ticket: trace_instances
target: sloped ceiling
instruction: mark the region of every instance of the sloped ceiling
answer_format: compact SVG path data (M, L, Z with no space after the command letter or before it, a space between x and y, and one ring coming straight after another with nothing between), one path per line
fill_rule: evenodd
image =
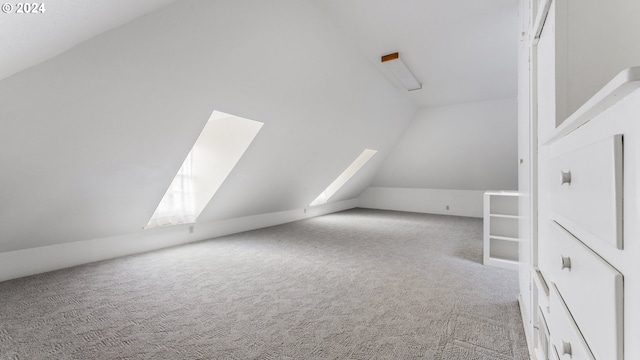
M404 93L420 108L516 97L517 88L518 0L315 0L318 5L333 19L341 30L361 51L363 55L394 83L399 83L380 62L381 55L398 52L423 85L423 89Z
M417 107L352 47L332 21L312 2L292 0L220 0L216 1L180 1L94 37L42 63L19 72L16 66L3 69L12 75L0 81L0 247L4 251L131 233L142 231L213 109L263 122L264 127L198 220L209 221L305 207L367 147L379 152L332 201L355 197L370 184L374 174L413 116Z
M103 32L124 24L138 17L154 11L175 1L176 0L90 0L57 0L50 2L37 2L43 5L42 12L31 14L19 14L16 6L8 13L0 13L0 28L2 36L0 43L0 80L6 77L30 67L61 53L82 42Z

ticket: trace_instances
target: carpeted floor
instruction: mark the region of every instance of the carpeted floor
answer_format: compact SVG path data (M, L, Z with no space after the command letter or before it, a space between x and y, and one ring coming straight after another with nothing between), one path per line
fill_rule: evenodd
M0 283L0 359L427 359L432 360L529 359L517 302L517 272L482 266L482 219L358 209L349 211L154 252L112 260Z

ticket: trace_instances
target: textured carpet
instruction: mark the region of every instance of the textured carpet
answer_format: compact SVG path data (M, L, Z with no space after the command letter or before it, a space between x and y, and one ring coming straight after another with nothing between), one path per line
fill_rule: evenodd
M528 359L517 301L517 272L482 266L482 219L357 209L344 212L149 253L106 261L0 283L0 359L427 359L431 360L458 359Z

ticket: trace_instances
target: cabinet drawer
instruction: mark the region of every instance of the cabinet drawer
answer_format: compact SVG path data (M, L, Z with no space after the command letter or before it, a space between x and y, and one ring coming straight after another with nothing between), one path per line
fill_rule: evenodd
M537 313L536 326L534 326L534 331L536 334L537 341L536 352L538 358L542 360L549 360L551 352L554 351L550 348L552 347L549 343L549 338L550 336L548 328L547 323L541 309L538 309Z
M615 269L590 249L557 224L552 222L550 232L552 246L550 266L554 282L567 305L577 325L597 360L615 360L622 359L623 321L623 276Z
M552 284L550 287L550 320L549 318L550 341L553 349L552 354L557 355L560 359L581 360L595 360L593 356L576 326L556 287ZM597 359L600 360L607 360L607 358Z
M603 241L619 249L623 247L622 216L622 135L615 135L553 158L551 162L550 182L551 196L550 200L551 210L551 217L588 244L592 241Z

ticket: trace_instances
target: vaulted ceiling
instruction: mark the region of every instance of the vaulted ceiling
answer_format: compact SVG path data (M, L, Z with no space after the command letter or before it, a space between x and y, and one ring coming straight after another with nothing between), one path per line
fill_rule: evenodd
M422 90L404 92L419 107L429 107L515 97L517 89L517 43L518 39L517 24L517 0L353 0L316 0L317 4L323 9L367 59L373 63L389 80L401 88L393 76L380 62L380 57L397 51L423 86Z
M219 0L215 1L119 0L61 0L48 3L45 14L0 14L3 40L0 44L0 170L0 251L4 251L139 232L149 219L213 109L264 122L262 130L198 219L208 221L307 207L366 147L379 152L331 201L355 198L370 184L376 172L410 122L418 107L456 102L515 96L515 48L515 0L457 1L381 1ZM390 80L376 61L386 51L399 51L425 85L422 91L409 93ZM383 29L367 35L383 19Z
M93 0L89 1L77 0L57 0L52 2L37 3L43 5L43 12L30 14L20 14L14 5L10 13L0 13L0 29L2 33L2 41L0 41L0 79L1 79L28 68L59 54L78 44L106 31L122 25L141 16L145 15L169 4L177 0Z
M312 0L333 21L354 47L401 91L402 87L380 62L380 56L397 51L424 86L422 90L404 93L419 107L427 107L514 97L516 93L517 67L517 0L428 0ZM3 40L0 44L0 79L39 63L97 35L180 0L93 0L89 2L80 0L58 0L46 5L46 13L29 16L14 14L0 14L0 24ZM194 4L188 1L178 6L193 8Z

